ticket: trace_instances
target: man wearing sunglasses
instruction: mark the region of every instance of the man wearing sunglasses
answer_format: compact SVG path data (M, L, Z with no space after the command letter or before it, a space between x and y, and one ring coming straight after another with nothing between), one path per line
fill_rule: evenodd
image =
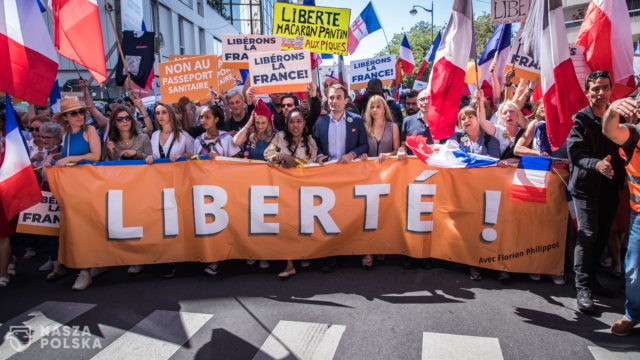
M300 109L300 102L298 98L290 92L281 97L282 113L274 115L274 125L277 130L282 131L286 128L286 118L291 111L295 109ZM309 108L307 113L306 111L305 119L308 129L311 130L317 119L320 115L321 109L321 102L317 95L318 95L316 84L312 82L307 85L307 89L309 101Z

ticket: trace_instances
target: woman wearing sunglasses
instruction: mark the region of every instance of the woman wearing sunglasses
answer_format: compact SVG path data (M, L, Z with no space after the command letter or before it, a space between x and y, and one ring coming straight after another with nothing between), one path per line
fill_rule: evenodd
M152 154L150 138L144 133L139 134L133 118L128 108L123 106L115 109L110 116L109 132L107 137L106 150L104 156L106 160L142 160Z
M56 161L55 166L62 167L83 160L92 162L100 160L101 148L101 144L100 139L95 128L86 124L86 107L82 106L76 98L65 98L61 100L61 111L52 118L63 126L63 137L61 153L62 158Z
M62 124L64 133L63 137L61 153L62 158L56 161L55 165L60 167L83 160L94 162L100 160L101 148L101 143L96 130L91 126L86 125L86 107L82 106L76 98L65 98L61 100L61 112L53 116L54 121ZM98 268L92 269L82 269L79 274L72 288L74 290L85 290L92 282L92 278L103 272L105 270ZM48 155L47 164L52 159L52 155Z

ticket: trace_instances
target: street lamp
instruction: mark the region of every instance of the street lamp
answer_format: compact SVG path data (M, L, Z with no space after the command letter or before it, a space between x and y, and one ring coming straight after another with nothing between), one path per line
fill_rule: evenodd
M434 36L434 32L433 34L434 29L433 10L433 0L431 4L431 9L428 9L422 6L418 5L413 5L413 8L409 11L410 15L415 16L418 12L416 8L419 8L430 13L431 13L431 39L433 42Z

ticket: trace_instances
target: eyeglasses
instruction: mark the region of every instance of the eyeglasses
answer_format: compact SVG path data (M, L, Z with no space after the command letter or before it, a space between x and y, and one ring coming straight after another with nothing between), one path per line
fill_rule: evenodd
M295 105L293 104L282 104L283 107L288 107L286 108L291 107L295 107Z
M273 103L274 107L278 108L282 108L284 106L281 104L274 104Z
M29 132L34 132L38 131L38 128L28 127L25 129Z
M81 110L75 110L67 112L66 114L72 116L83 115L85 114L85 110L83 109L79 109Z
M131 121L134 119L130 116L125 116L123 117L115 117L114 119L116 122Z
M41 136L43 135L39 136L42 138L40 139L44 139L46 140L55 138L52 136Z

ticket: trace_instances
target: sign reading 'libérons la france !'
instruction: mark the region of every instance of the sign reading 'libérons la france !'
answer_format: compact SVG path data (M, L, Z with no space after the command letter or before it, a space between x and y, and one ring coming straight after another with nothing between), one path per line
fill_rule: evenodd
M396 74L395 69L396 60L395 55L388 55L379 57L360 60L352 60L350 64L349 80L350 90L366 88L368 81L374 78L377 78L383 81L395 79Z
M347 55L347 45L350 16L350 9L295 5L279 2L274 4L273 29L273 35L283 35L282 50L300 50L305 49L314 52L342 55Z
M286 51L254 53L249 53L249 70L252 87L258 94L265 94L277 92L292 92L305 91L307 86L312 80L310 52L306 50L299 51Z

